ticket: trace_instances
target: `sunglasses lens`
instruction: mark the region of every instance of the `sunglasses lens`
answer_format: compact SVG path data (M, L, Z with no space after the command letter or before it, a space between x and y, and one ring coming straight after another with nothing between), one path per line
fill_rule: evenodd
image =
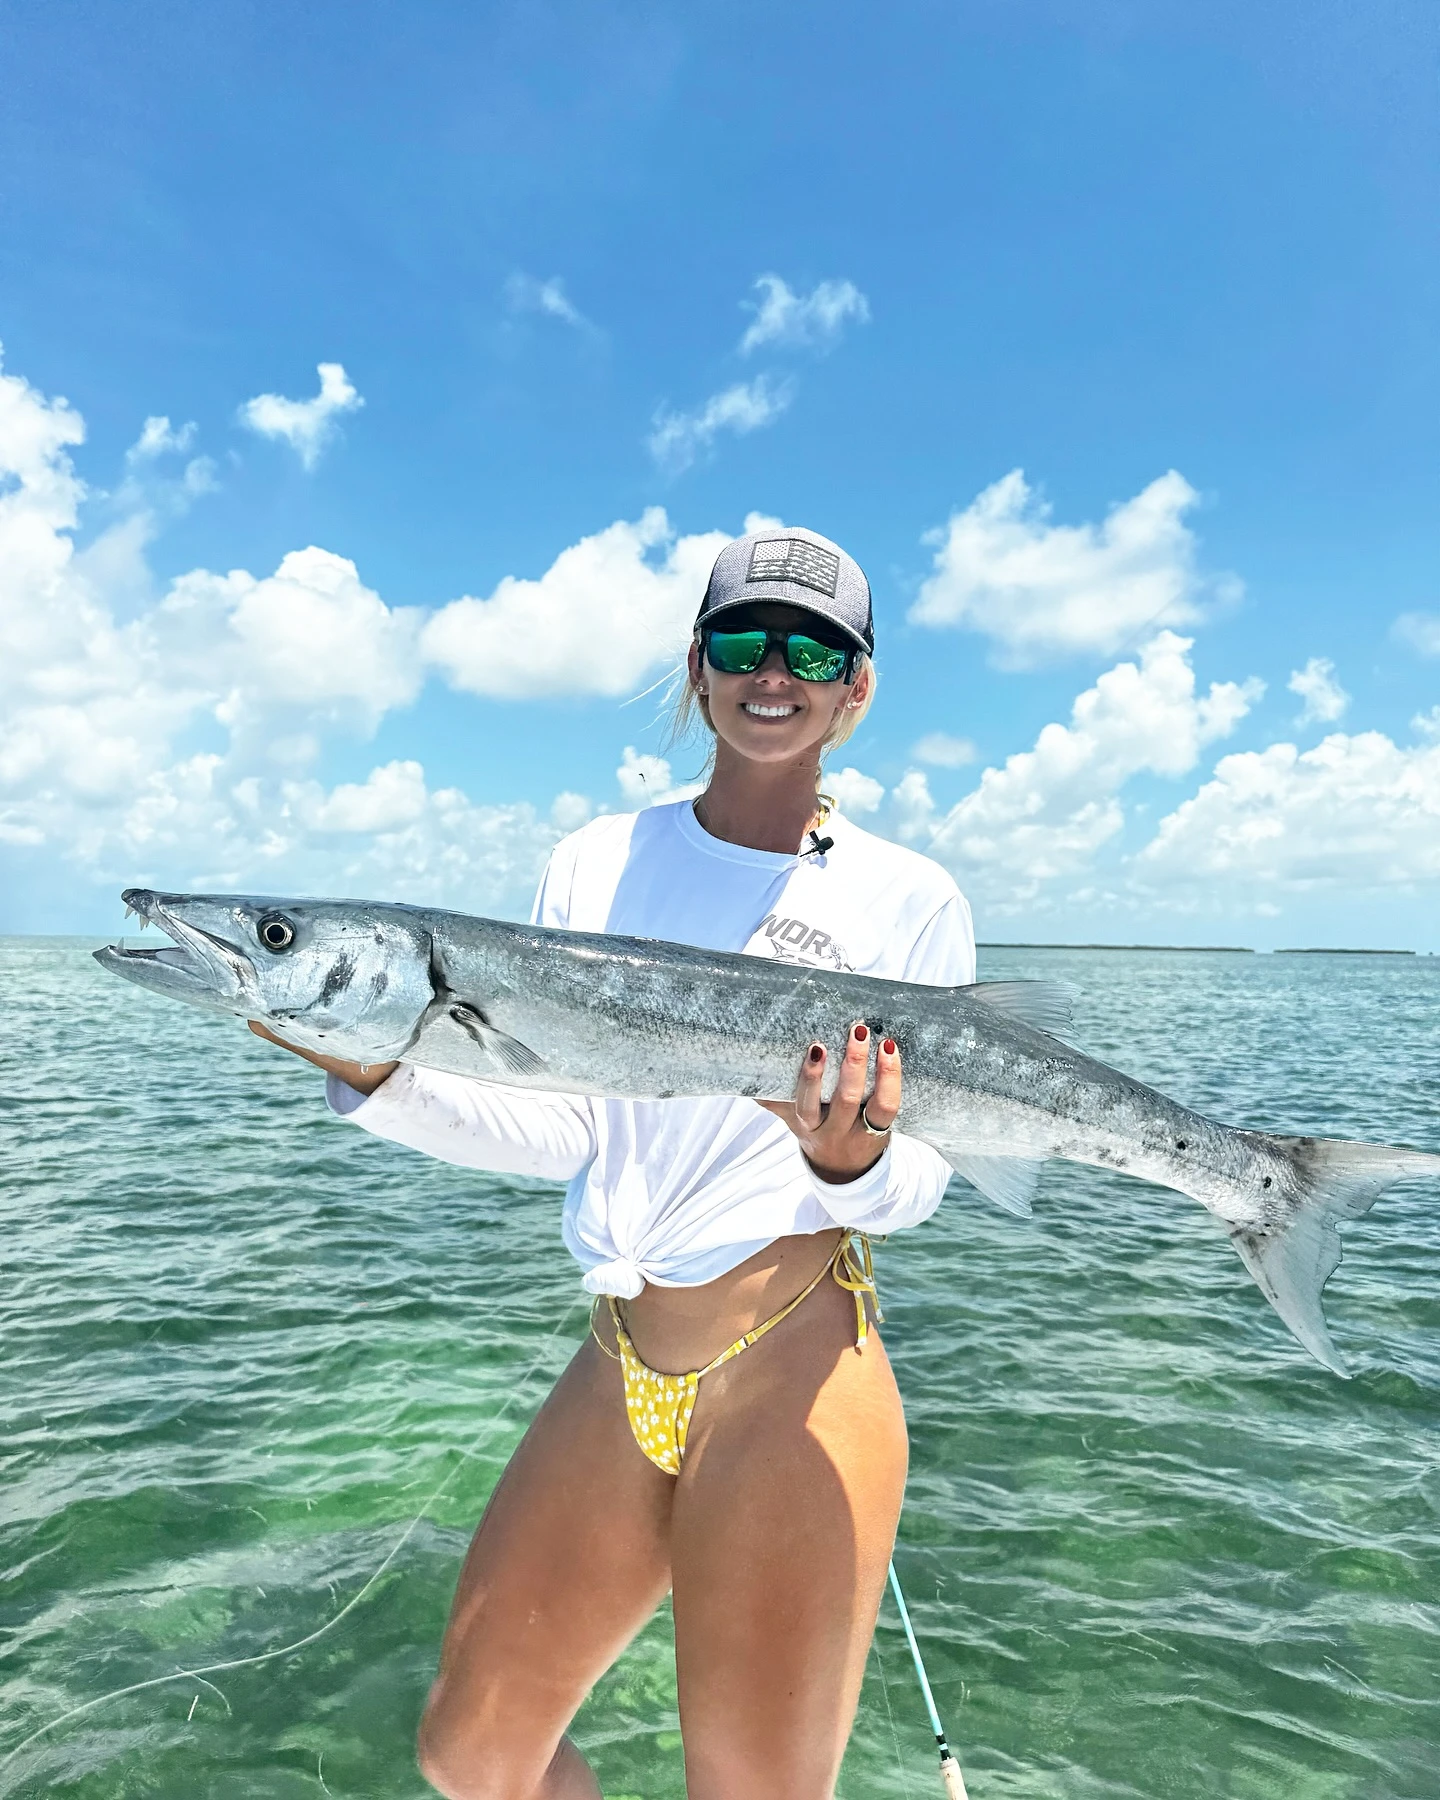
M708 634L706 650L709 661L714 668L723 673L734 674L751 672L759 667L767 654L767 633L762 630L729 632L715 631Z
M786 660L791 673L799 679L814 682L830 682L841 678L849 659L849 653L800 634L791 634L788 639Z

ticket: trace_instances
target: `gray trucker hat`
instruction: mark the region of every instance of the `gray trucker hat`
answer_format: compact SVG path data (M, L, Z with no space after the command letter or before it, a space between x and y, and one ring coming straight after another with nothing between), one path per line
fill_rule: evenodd
M696 622L697 627L708 625L717 613L761 601L778 601L801 607L829 621L868 653L873 653L874 643L870 587L859 565L837 545L816 533L798 527L748 534L729 543L716 559Z

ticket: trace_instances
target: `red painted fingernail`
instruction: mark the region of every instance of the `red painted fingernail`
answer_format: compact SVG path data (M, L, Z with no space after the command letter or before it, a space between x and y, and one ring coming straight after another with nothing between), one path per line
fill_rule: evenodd
M854 1034L856 1042L864 1042L868 1036L868 1029L864 1024L860 1024L855 1027Z
M817 1043L812 1045L808 1054L809 1061L812 1063L818 1063L823 1060L825 1052L823 1046Z
M883 1041L883 1050L888 1055L894 1055L896 1052L896 1045L893 1039L888 1038Z

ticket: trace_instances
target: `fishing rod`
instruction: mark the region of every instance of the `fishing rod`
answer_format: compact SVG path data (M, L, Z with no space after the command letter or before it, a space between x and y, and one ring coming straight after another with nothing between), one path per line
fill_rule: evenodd
M953 1800L969 1800L960 1765L949 1745L938 1711L893 1560L889 1563L889 1582L896 1603L939 1751L940 1771L946 1794Z

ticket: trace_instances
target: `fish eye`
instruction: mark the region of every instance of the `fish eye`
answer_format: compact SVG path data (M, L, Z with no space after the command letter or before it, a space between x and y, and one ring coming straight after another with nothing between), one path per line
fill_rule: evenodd
M262 918L257 924L257 934L260 941L267 949L275 953L283 952L294 942L296 934L294 925L282 914L273 913Z

